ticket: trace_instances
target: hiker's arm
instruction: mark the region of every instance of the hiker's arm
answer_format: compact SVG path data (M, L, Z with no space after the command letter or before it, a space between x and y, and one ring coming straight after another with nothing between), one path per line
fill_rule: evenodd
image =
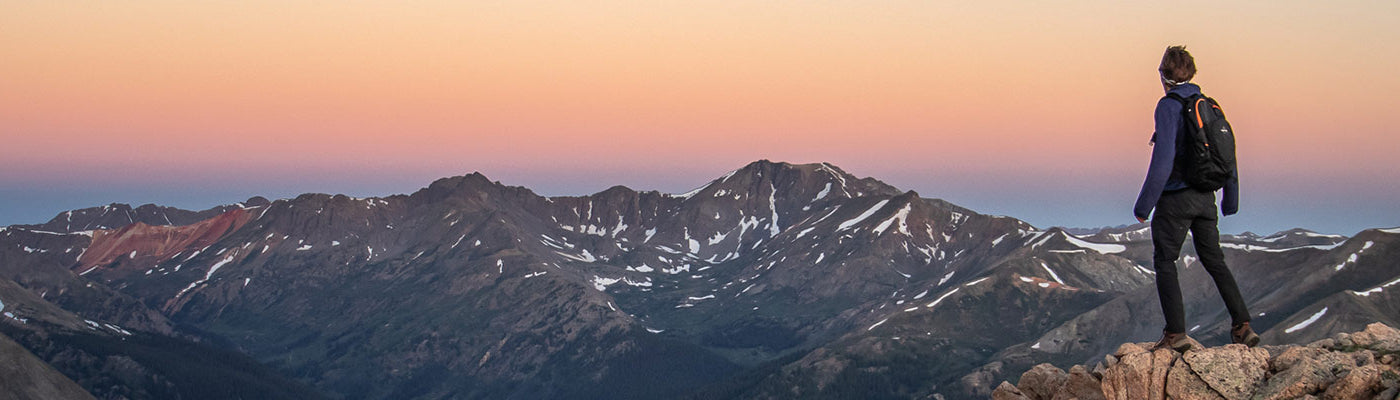
M1150 163L1147 175L1136 202L1134 209L1134 215L1141 220L1147 219L1155 206L1171 173L1175 156L1177 135L1180 122L1180 104L1174 100L1165 97L1158 102L1154 115L1156 134Z
M1232 178L1225 183L1221 207L1222 214L1228 216L1237 213L1238 209L1239 194L1238 171L1236 169Z

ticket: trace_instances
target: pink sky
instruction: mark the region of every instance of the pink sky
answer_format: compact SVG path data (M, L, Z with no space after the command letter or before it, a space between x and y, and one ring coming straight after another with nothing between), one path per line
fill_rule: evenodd
M0 17L0 164L0 184L12 187L122 182L137 185L236 182L252 194L307 182L341 181L332 187L309 184L306 190L357 191L369 187L420 187L438 177L479 171L551 194L581 194L619 183L643 189L682 190L759 158L797 162L827 161L935 197L978 199L1018 195L1013 186L1084 187L1105 206L1131 202L1145 169L1153 103L1161 93L1154 71L1164 46L1185 43L1199 60L1198 82L1224 105L1238 131L1246 186L1360 198L1374 204L1396 197L1400 78L1400 2L1270 2L1267 6L1180 2L1199 17L1187 20L1156 5L1115 2L931 4L941 2L505 2L260 2L96 1L6 3ZM1049 214L1032 223L1066 225ZM1128 215L1126 203L1104 216ZM1375 225L1400 224L1393 213ZM91 204L125 200L93 197ZM0 207L23 202L10 197Z

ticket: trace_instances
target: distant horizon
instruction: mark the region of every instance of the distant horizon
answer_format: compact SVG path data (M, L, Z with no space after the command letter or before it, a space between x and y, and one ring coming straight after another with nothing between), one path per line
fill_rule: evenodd
M616 185L678 193L754 159L831 162L854 173L990 214L1014 216L1037 226L1112 226L1135 221L1130 210L1147 169L1155 103L1163 96L1157 66L1167 45L1186 45L1199 68L1192 80L1223 106L1238 136L1241 214L1221 219L1221 232L1274 231L1297 227L1349 236L1360 229L1400 225L1400 169L1393 167L1400 148L1400 113L1394 112L1400 79L1400 23L1400 2L1286 0L1264 4L1185 1L1172 4L1196 16L1182 19L1159 4L1089 0L1057 3L656 1L416 2L209 2L76 0L6 3L0 22L0 192L0 224L31 223L68 209L118 202L195 207L261 196L276 197L311 192L381 195L409 192L438 178L479 170L493 179L554 195L581 195Z
M307 186L320 188L299 190L290 184L275 185L263 184L266 189L259 192L257 182L241 182L231 186L203 187L193 184L172 190L149 187L96 187L50 188L32 187L25 191L35 202L27 204L11 201L17 197L0 187L0 202L5 203L0 210L0 226L41 224L66 211L119 203L137 207L147 204L197 211L242 202L254 197L264 197L271 201L294 198L302 194L317 193L358 197L384 197L409 194L427 187L435 180L479 173L502 185L523 187L545 197L589 196L615 186L624 186L640 192L653 191L672 194L685 193L721 177L727 172L743 167L745 163L715 173L710 177L689 183L664 182L634 177L632 182L595 182L571 176L541 176L506 170L488 172L480 170L451 174L415 181L405 177L388 182L357 183L346 173L336 180L320 175L316 183ZM1002 202L995 208L976 204L978 200L996 196L962 193L942 195L930 187L909 187L879 176L854 172L837 163L829 163L861 178L874 178L904 191L914 190L923 198L942 199L982 214L1007 216L1025 221L1040 229L1056 227L1080 229L1098 229L1132 225L1137 222L1124 217L1115 224L1110 217L1083 210L1078 217L1056 219L1056 214L1074 211L1078 203L1065 201L1041 203L1026 207L1019 202ZM1344 221L1323 227L1309 226L1301 219L1297 225L1284 220L1271 224L1255 218L1247 207L1241 215L1222 218L1221 233L1240 234L1247 232L1263 235L1299 228L1321 233L1350 236L1367 229L1393 228L1400 223L1366 225ZM1051 210L1047 213L1024 212L1021 216L1016 212L1029 209ZM1136 194L1136 187L1124 186L1119 192ZM1132 203L1122 203L1118 205L1126 216ZM1076 193L1061 193L1062 198L1081 197ZM53 192L51 196L35 195L47 190ZM1118 192L1121 201L1132 200ZM76 197L63 193L79 193ZM808 162L789 162L798 165ZM1008 187L1013 193L1018 188Z

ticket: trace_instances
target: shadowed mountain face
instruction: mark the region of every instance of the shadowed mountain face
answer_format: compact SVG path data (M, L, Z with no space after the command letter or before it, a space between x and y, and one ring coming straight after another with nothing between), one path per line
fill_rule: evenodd
M1040 230L1014 218L990 216L851 175L830 164L793 165L759 160L683 195L612 188L590 196L548 198L474 174L442 179L413 194L364 199L316 194L269 202L260 198L200 212L116 205L64 213L44 225L9 227L0 232L0 272L15 284L0 299L27 298L35 315L51 315L46 330L83 331L91 324L236 350L329 396L351 398L801 398L975 396L1041 362L1081 363L1109 352L1120 342L1156 339L1161 327L1150 265L1150 239L1140 225L1077 236L1058 229ZM1265 237L1227 237L1226 252L1267 341L1306 340L1395 319L1397 299L1384 290L1400 273L1394 262L1399 230L1371 230L1351 239L1296 230ZM1188 252L1182 278L1195 337L1219 341L1228 326L1213 287Z
M77 384L32 354L27 350L4 335L0 335L0 391L6 392L6 398L35 399L93 399L93 396L84 390Z

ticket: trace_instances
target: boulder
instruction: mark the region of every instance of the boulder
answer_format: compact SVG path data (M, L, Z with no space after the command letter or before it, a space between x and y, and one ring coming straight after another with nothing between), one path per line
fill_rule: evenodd
M1248 399L1263 386L1269 366L1267 350L1256 348L1252 349L1240 344L1234 344L1221 347L1189 352L1182 356L1182 360L1196 376L1207 384L1213 390L1225 399L1238 400Z
M1119 362L1106 370L1101 385L1106 399L1123 400L1164 400L1166 377L1171 367L1181 355L1169 349L1160 349L1148 352L1150 345L1126 344L1119 348L1117 354Z
M1208 383L1195 373L1185 361L1179 361L1170 368L1164 391L1168 399L1183 400L1220 400L1225 399L1210 387Z
M1038 365L1022 375L1019 387L1004 381L993 393L993 399L1095 400L1099 399L1132 400L1213 400L1358 399L1396 400L1400 391L1400 357L1390 346L1400 346L1400 331L1374 323L1364 331L1351 334L1339 334L1325 342L1306 346L1268 346L1253 348L1235 344L1211 348L1200 346L1183 354L1167 349L1152 349L1153 343L1125 343L1097 364L1092 372L1082 366L1073 366L1067 373L1049 364Z
M1270 370L1276 372L1287 370L1301 362L1312 359L1316 359L1324 354L1328 353L1328 351L1318 347L1290 347L1270 360Z
M1018 382L1017 386L1024 395L1033 400L1051 400L1068 379L1068 374L1063 370L1047 363L1043 363L1035 366L1023 374Z
M1052 400L1106 400L1101 387L1100 380L1082 366L1077 365L1070 368L1065 384L1053 395Z
M1381 370L1379 366L1373 364L1355 368L1345 375L1341 377L1326 390L1321 398L1325 400L1363 399L1370 398L1378 390L1381 379Z
M1400 330L1395 329L1380 323L1373 323L1368 325L1364 331L1352 334L1350 338L1354 345L1377 351L1381 353L1391 353L1400 352Z
M1275 400L1296 399L1319 391L1326 387L1335 377L1323 363L1314 359L1302 359L1294 362L1285 369L1275 374L1258 393L1255 398L1261 400Z
M992 393L991 397L995 400L1029 400L1031 399L1021 392L1016 386L1012 385L1008 382L1003 381Z

